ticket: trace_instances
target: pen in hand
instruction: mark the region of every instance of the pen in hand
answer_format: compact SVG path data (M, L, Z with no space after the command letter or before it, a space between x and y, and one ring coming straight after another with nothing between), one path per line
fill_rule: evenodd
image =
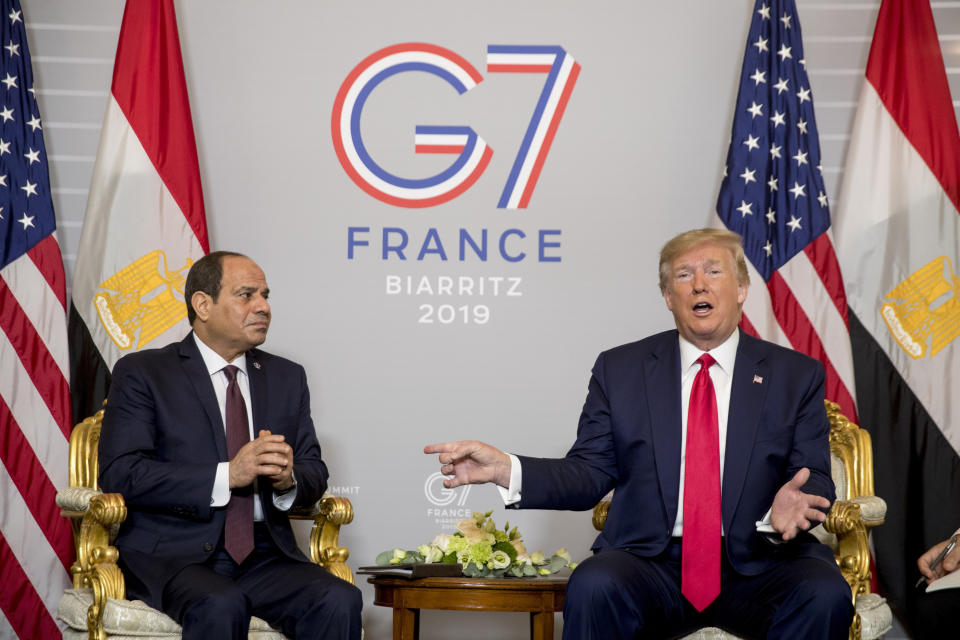
M948 544L944 548L929 565L931 571L935 570L949 553L955 548L959 536L955 533L949 540ZM914 588L919 588L927 578L921 576Z

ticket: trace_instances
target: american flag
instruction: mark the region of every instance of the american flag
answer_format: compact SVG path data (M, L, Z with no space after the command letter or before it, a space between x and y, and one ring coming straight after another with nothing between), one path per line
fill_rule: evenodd
M830 233L829 205L820 164L820 151L811 90L805 66L799 20L794 0L757 0L747 41L726 166L716 209L725 227L742 235L752 281L741 324L744 330L760 337L793 348L821 361L826 369L826 396L840 405L843 413L856 421L853 368L848 327L848 314L843 282Z
M0 18L0 194L0 460L0 604L0 637L32 638L61 637L54 619L57 602L68 584L73 551L70 526L55 504L56 487L67 485L68 440L71 429L68 352L66 332L64 269L56 235L46 152L21 8L18 0L3 0Z

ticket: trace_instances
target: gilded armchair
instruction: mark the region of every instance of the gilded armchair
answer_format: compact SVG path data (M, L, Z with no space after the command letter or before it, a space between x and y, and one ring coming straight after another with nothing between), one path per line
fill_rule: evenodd
M831 472L836 488L837 499L832 506L824 523L812 531L819 539L833 548L836 561L849 585L856 612L850 631L850 640L872 640L882 637L891 627L892 613L884 598L870 592L870 561L868 539L870 529L884 523L886 503L874 495L872 447L869 433L850 421L839 412L839 405L826 400L825 404L830 425ZM725 640L737 637L713 627L700 630L688 636L687 640ZM605 499L595 506L593 513L593 525L599 531L603 528L611 502Z
M120 524L126 517L126 507L121 494L103 494L98 487L98 446L104 409L75 426L71 436L69 450L69 487L58 492L56 499L62 515L71 521L76 551L76 560L71 567L74 587L66 591L58 607L58 617L69 626L63 638L99 640L112 637L164 638L180 636L180 627L170 618L138 601L126 601L124 578L117 564L119 552L111 543ZM325 496L311 508L292 513L291 518L313 520L309 546L311 560L342 579L354 583L353 574L345 563L350 551L338 543L340 527L353 521L353 507L348 498ZM259 619L251 620L250 638L260 640L282 640L284 636Z

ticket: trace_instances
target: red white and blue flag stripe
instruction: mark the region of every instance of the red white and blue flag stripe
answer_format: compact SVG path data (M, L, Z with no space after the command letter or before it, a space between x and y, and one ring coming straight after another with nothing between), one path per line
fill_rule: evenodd
M67 485L68 441L72 425L69 389L69 354L67 345L65 275L55 231L56 225L49 180L48 163L22 11L18 0L3 0L0 21L0 127L0 461L0 636L39 639L61 637L55 618L57 604L64 588L69 586L73 547L69 522L60 516L55 501L56 488Z

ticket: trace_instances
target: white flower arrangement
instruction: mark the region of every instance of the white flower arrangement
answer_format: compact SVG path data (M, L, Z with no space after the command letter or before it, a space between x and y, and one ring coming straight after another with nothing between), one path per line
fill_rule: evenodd
M571 562L570 554L564 548L558 549L548 560L540 550L529 555L516 526L511 531L509 522L500 531L491 517L492 510L485 513L474 512L472 517L457 522L457 532L450 534L438 534L430 543L418 546L416 550L391 549L380 553L375 561L378 566L388 566L394 564L442 563L462 565L463 575L470 577L528 577L554 574L564 567L576 568L576 563Z

